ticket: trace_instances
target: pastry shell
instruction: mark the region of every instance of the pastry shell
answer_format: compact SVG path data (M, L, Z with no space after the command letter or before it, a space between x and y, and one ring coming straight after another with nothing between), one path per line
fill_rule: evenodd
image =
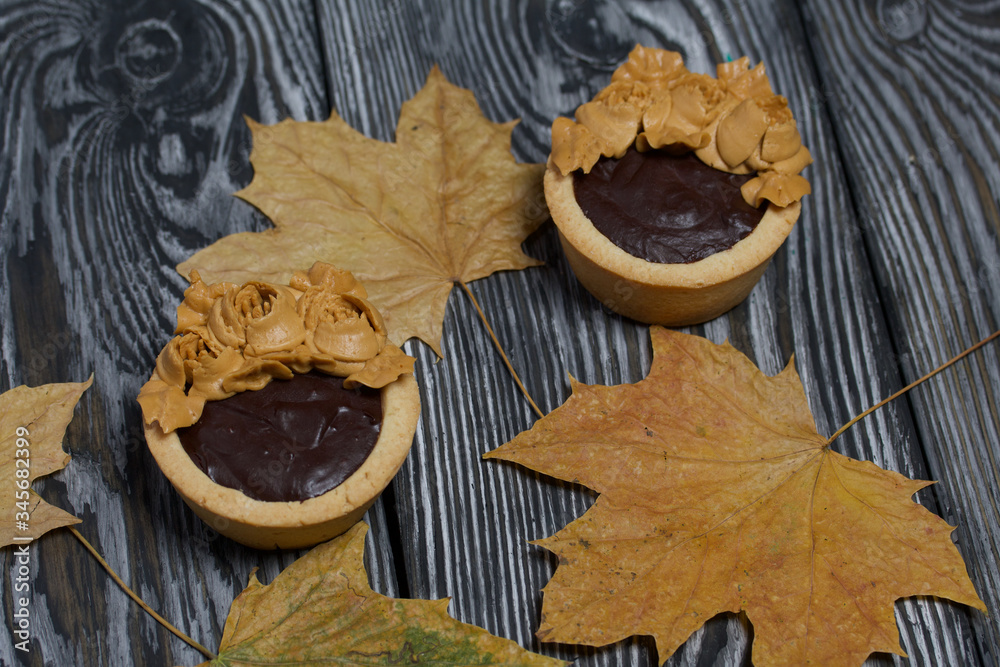
M383 419L379 437L371 453L358 469L340 485L321 495L304 501L268 502L251 499L238 490L216 484L197 466L184 449L176 432L165 434L156 422L145 426L145 435L150 450L164 474L191 509L213 529L242 544L259 549L291 549L308 547L342 534L359 520L393 478L405 459L411 447L420 411L419 391L414 376L406 374L381 389Z
M668 326L682 326L702 323L728 311L746 298L762 275L773 255L789 234L800 213L801 203L797 201L784 208L769 204L758 226L746 237L728 249L691 263L666 264L651 262L627 253L597 230L581 209L575 197L573 173L564 175L550 162L544 177L544 191L551 215L559 231L560 241L571 267L581 284L607 307L617 313L643 322Z

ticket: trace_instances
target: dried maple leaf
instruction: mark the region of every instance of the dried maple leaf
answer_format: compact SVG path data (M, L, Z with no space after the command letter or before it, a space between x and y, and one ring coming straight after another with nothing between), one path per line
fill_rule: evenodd
M470 282L504 269L522 269L540 263L521 252L521 242L547 218L541 187L542 165L516 163L510 152L510 135L516 121L497 125L483 117L471 91L453 86L435 66L421 91L402 106L393 144L360 135L334 112L326 122L296 122L289 119L268 127L248 120L254 140L250 158L255 170L253 182L237 195L258 207L276 226L272 229L226 236L177 267L185 277L195 268L207 282L229 281L240 284L253 278L285 283L292 270L322 260L351 271L364 283L374 304L381 309L396 344L415 336L427 342L438 354L447 299L453 284Z
M64 468L71 458L62 448L63 437L81 395L92 384L92 377L85 382L49 384L33 388L24 386L16 387L0 395L0 490L0 547L37 538L51 530L81 521L65 511L47 503L30 488L30 484L36 479Z
M652 328L654 357L650 374L638 383L613 387L573 384L571 397L532 428L486 456L512 461L564 480L580 483L601 493L592 508L561 531L538 543L557 554L560 566L544 590L543 617L538 636L545 641L604 645L635 634L652 635L663 662L705 621L719 613L745 611L754 628L753 662L757 665L792 664L857 665L875 650L902 654L892 605L901 597L933 594L984 610L951 537L952 527L911 500L911 495L928 484L837 454L817 432L798 375L791 364L776 377L767 377L733 347L659 328Z
M565 665L562 661L527 652L512 641L493 636L481 629L455 620L446 614L448 600L397 600L377 594L369 587L363 564L364 539L368 527L361 522L340 537L314 548L264 587L252 573L247 588L235 599L227 619L217 660L202 665L308 665L351 664L378 665L417 664L464 665Z

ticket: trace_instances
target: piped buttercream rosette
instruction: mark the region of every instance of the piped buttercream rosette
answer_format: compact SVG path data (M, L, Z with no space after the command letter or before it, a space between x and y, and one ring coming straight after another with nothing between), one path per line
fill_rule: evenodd
M748 57L718 65L716 77L688 71L679 52L636 46L625 63L614 72L611 83L576 111L575 120L559 116L552 125L552 150L548 161L564 176L578 169L588 173L601 157L621 158L633 143L639 151L661 149L677 153L694 152L703 162L719 170L737 174L757 173L740 189L744 199L755 208L767 201L784 208L811 191L809 182L799 173L813 161L808 149L804 147L786 98L773 92L762 62L750 69Z
M157 356L155 374L142 388L138 398L147 425L157 421L164 434L196 423L207 401L225 399L239 392L260 390L274 379L288 379L315 369L344 379L346 389L361 385L380 389L413 370L415 360L388 341L384 321L376 308L367 299L366 289L348 272L318 261L307 271L297 271L286 286L252 280L242 285L226 282L206 284L195 270L177 312L178 324L174 336Z

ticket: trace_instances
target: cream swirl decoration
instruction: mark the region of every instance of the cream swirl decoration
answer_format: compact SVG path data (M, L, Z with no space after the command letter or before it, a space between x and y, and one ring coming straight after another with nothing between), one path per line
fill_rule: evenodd
M773 93L762 62L750 70L748 57L717 66L717 78L688 71L679 53L636 45L626 62L615 71L610 84L575 112L576 121L560 116L552 125L552 150L549 160L564 176L578 169L587 174L601 157L621 158L633 143L639 151L661 149L678 153L693 151L703 162L719 170L737 174L757 173L741 190L745 201L757 208L766 200L781 208L812 192L808 181L799 174L813 159L803 144L786 98Z
M195 271L178 311L177 335L158 354L154 376L142 387L138 398L147 425L156 421L165 433L196 423L207 400L223 400L239 392L260 390L273 379L288 379L314 369L343 378L345 388L363 385L378 389L413 371L414 360L388 341L382 316L367 300L365 288L348 272L318 261L308 272L296 271L288 286L252 281L241 286L231 283L205 284Z

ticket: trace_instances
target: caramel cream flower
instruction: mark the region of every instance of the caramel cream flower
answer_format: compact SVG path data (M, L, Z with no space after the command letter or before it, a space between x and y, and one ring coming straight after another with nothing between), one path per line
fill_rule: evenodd
M147 424L157 421L165 432L191 425L200 417L205 401L225 399L237 392L260 390L273 379L287 379L314 369L345 378L345 386L364 385L379 389L413 370L414 360L388 341L383 317L367 299L365 288L349 273L324 263L317 263L306 272L296 271L287 287L253 280L240 286L231 283L205 284L196 271L191 274L191 283L179 308L177 334L158 355L155 375L143 387L138 398Z
M642 81L630 79L614 80L594 97L594 102L601 102L610 106L629 105L637 108L640 112L645 110L653 100L653 89Z
M301 363L307 355L312 367L334 375L360 379L357 383L376 388L384 386L404 373L412 372L413 360L388 342L386 327L380 313L367 299L366 290L347 272L338 270L325 264L316 264L307 274L297 273L290 282L295 288L304 290L297 303L298 312L305 325L307 333L304 345L288 355L267 355L284 363Z
M677 79L667 95L663 95L649 107L643 117L643 130L637 138L637 148L644 150L651 148L696 149L706 146L712 139L707 127L718 116L720 103L726 98L721 84L715 79L703 74L686 73Z
M688 72L679 53L662 49L644 47L638 44L630 53L627 61L616 69L612 76L612 82L632 80L641 81L653 86L667 87L681 75Z
M184 299L177 309L177 326L174 333L180 333L188 330L192 327L206 324L210 312L215 301L230 289L236 287L234 283L224 282L208 285L202 281L199 272L196 270L191 273L189 286L184 293Z
M626 62L615 71L610 84L589 101L578 108L575 121L564 117L557 118L552 125L552 151L548 161L565 176L579 168L587 174L601 157L619 157L634 143L638 150L662 149L674 152L694 151L697 157L714 168L736 174L759 173L754 185L743 190L745 200L755 206L767 201L783 208L809 192L808 182L797 173L811 162L785 97L774 94L762 63L751 69L747 57L717 66L717 77L688 72L679 53L636 45Z
M305 328L296 311L296 297L288 287L252 281L238 288L232 287L213 303L208 319L208 326L217 339L228 347L247 348L246 353L250 356L259 356L263 354L293 349L305 340Z
M579 122L590 130L592 134L601 144L601 155L608 157L621 158L633 143L642 118L642 109L627 102L612 104L601 101L593 101L579 107L575 115Z
M186 330L184 334L174 337L161 351L156 360L156 370L160 378L170 384L182 387L192 382L192 370L209 359L213 359L219 355L224 348L204 325L195 325Z
M717 65L717 77L725 86L730 93L740 100L758 97L765 98L774 95L763 63L759 63L753 68L749 68L749 59L746 55L737 60Z
M718 126L716 137L718 152L727 165L734 167L744 162L752 155L768 129L768 117L766 112L751 98L742 101L721 120Z

